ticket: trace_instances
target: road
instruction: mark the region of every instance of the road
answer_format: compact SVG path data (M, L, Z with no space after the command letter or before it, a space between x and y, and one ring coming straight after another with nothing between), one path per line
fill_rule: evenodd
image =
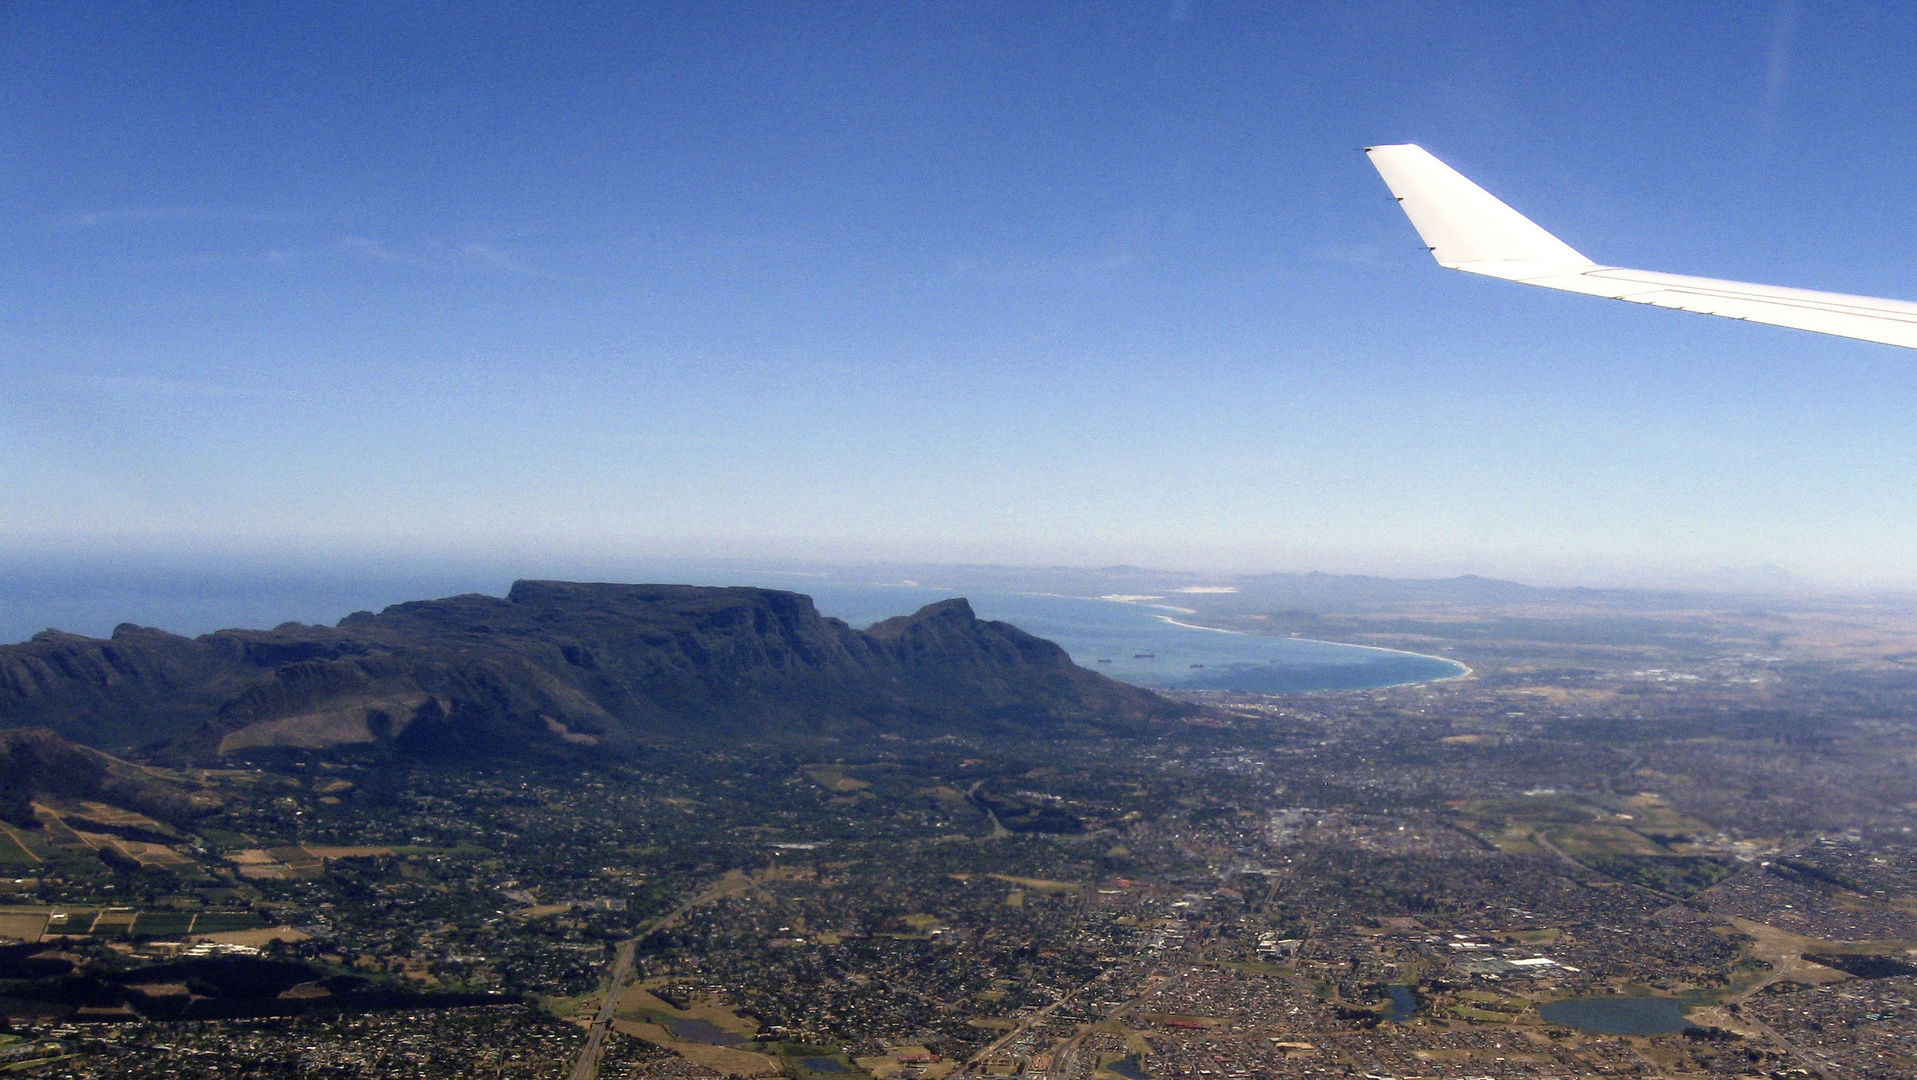
M965 1064L966 1069L973 1068L1030 1029L1044 1022L1058 1006L1107 978L1107 974L1102 973L1082 987L1031 1013L1012 1029L969 1058Z
M966 797L978 808L984 811L990 821L992 830L987 839L999 839L1010 835L1009 831L1003 825L992 808L977 796L985 781L981 780L972 785L966 793Z
M595 1080L603 1050L603 1045L613 1019L619 997L630 972L639 936L618 943L610 975L606 996L590 1027L587 1042L569 1075L570 1080Z
M1072 1076L1084 1039L1096 1028L1098 1021L1082 1025L1077 1032L1054 1049L1051 1073L1052 1077L1061 1078ZM1149 977L1124 1004L1108 1011L1102 1019L1107 1020L1118 1020L1128 1015L1144 996L1163 987L1177 978L1175 974L1154 974Z
M719 884L683 901L671 911L649 923L633 937L619 942L609 972L606 995L589 1029L587 1042L568 1075L569 1080L596 1080L604 1043L616 1010L617 1002L630 975L637 944L652 934L676 921L694 908L719 898L749 891L758 885L748 876L732 882L736 872L721 880Z
M1114 969L1103 972L1080 987L1029 1015L1014 1028L968 1059L963 1070L967 1072L975 1069L986 1059L1031 1029L1044 1023L1057 1008L1112 977ZM1105 1018L1114 1018L1122 1014L1138 999L1170 982L1176 976L1163 974L1156 974L1149 977L1124 1005L1110 1011ZM1084 1024L1078 1033L1059 1046L1058 1051L1063 1057L1055 1057L1051 1072L1056 1075L1064 1075L1066 1071L1061 1062L1068 1063L1076 1052L1077 1042L1094 1025Z

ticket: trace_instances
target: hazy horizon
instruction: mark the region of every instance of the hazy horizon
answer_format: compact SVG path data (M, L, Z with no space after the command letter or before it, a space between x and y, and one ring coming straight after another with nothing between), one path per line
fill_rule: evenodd
M332 624L352 611L470 592L501 596L520 578L711 585L752 585L809 593L825 587L893 585L950 589L953 596L986 588L1010 593L1113 572L1132 571L1143 577L1179 578L1181 586L1227 585L1271 574L1345 573L1308 568L1246 571L1169 566L958 563L724 558L659 558L592 556L383 556L157 555L77 556L71 553L25 557L16 552L0 556L0 644L21 641L46 628L103 637L123 621L190 635L231 628L266 628L285 621ZM1822 589L1769 567L1689 573L1650 570L1608 578L1523 579L1464 570L1456 574L1349 573L1356 576L1418 581L1474 576L1538 587L1670 591L1737 598L1830 595L1897 598L1900 592ZM1097 589L1072 595L1102 595Z

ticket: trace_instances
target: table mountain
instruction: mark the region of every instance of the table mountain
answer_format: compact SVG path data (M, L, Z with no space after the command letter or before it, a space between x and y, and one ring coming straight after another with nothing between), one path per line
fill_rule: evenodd
M860 631L817 612L808 596L764 589L519 581L505 598L465 595L356 613L333 627L286 624L272 630L226 630L192 639L124 624L107 640L47 631L19 645L0 647L0 727L42 726L81 743L116 751L135 747L205 760L270 748L382 744L412 754L487 757L528 753L619 754L649 742L892 732L910 737L1035 736L1142 732L1193 709L1075 666L1061 648L1007 624L977 620L965 599L947 600Z

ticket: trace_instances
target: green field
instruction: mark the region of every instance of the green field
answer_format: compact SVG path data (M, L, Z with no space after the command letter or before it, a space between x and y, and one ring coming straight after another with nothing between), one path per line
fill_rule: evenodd
M1683 856L1608 855L1586 855L1580 860L1593 869L1614 878L1681 897L1690 897L1711 887L1738 871L1736 861L1726 858Z
M29 868L41 865L41 860L22 837L11 828L0 827L0 869L8 869Z
M89 934L93 923L99 912L93 909L64 909L60 916L49 919L45 932L45 936L64 935L80 936Z
M200 829L200 836L208 846L219 850L248 848L258 846L257 842L251 837L232 831L209 827Z
M195 917L190 912L140 912L133 924L130 936L141 937L173 938L185 936Z
M262 928L267 925L265 919L257 913L249 912L208 912L199 914L192 924L191 932L196 934L215 933Z

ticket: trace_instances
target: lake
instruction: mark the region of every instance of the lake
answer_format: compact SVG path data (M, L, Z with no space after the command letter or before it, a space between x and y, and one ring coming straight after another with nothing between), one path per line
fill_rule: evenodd
M681 571L622 576L624 580L677 581L695 584L743 584L792 590L811 595L822 612L861 627L955 595L966 595L981 618L1005 621L1059 644L1082 666L1132 684L1163 689L1228 690L1274 693L1368 689L1464 675L1464 666L1440 657L1305 640L1229 633L1179 624L1189 614L1173 603L1128 603L1085 597L953 590L904 585L854 585L809 581L792 574ZM331 625L354 610L377 610L392 603L472 592L503 595L512 577L449 569L437 572L377 573L365 568L278 572L241 566L228 573L202 566L190 571L146 567L111 570L17 570L0 575L0 643L20 641L46 626L101 637L123 621L191 635L229 627L266 628L288 621Z
M1567 999L1542 1006L1538 1012L1546 1021L1588 1032L1608 1034L1651 1035L1680 1033L1691 1026L1685 1015L1685 1003L1677 999L1654 997L1588 997Z

